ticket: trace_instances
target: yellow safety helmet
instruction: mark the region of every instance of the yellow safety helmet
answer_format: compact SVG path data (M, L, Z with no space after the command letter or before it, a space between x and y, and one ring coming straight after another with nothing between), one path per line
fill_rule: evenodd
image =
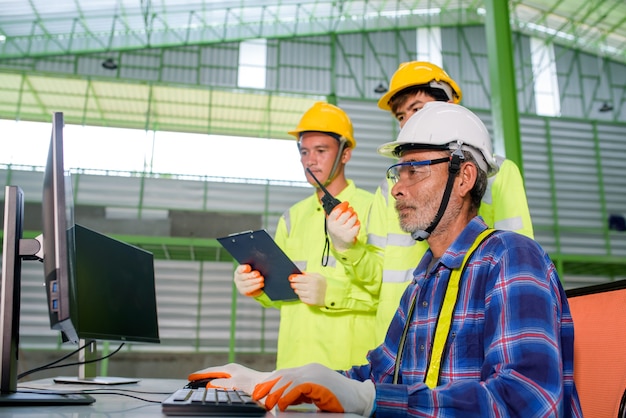
M428 62L420 61L412 61L401 64L391 78L390 85L388 92L379 99L378 106L381 110L391 111L389 103L393 96L399 92L409 87L421 85L428 85L432 88L437 88L443 90L451 101L457 105L461 100L462 96L461 90L457 84L443 69L436 65Z
M339 136L339 139L344 139L347 143L348 147L355 148L356 144L354 137L352 122L346 113L338 107L331 104L319 101L313 104L313 106L303 114L298 125L295 130L289 131L288 134L293 136L299 140L301 133L310 131L330 133Z

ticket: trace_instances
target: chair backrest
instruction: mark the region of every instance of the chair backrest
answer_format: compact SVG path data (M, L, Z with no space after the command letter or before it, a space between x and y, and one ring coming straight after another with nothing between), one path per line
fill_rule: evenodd
M574 346L574 377L584 416L598 418L626 417L626 279L609 283L570 290L566 291L575 327Z

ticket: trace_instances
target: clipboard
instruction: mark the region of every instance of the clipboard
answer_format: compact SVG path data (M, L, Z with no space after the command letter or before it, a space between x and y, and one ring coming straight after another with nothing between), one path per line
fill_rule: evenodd
M280 248L266 230L257 230L231 234L225 237L217 238L218 242L222 245L239 264L249 264L253 270L259 271L264 278L264 286L263 290L271 300L293 301L299 299L291 287L288 278L290 274L302 274L298 268Z

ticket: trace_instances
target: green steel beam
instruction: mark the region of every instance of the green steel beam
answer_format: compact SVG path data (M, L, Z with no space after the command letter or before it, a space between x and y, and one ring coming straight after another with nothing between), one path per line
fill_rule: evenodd
M486 0L486 31L490 80L491 84L491 99L493 122L494 144L503 144L506 152L506 157L517 164L523 177L524 173L523 168L519 119L519 114L517 104L517 91L515 83L515 73L511 29L509 21L509 14L508 3L500 0Z
M198 285L196 301L196 313L195 317L196 319L195 326L195 330L196 340L194 346L196 351L201 348L200 335L203 326L202 321L201 313L202 303L202 293L204 281L203 278L205 264L202 260L200 263L200 268L198 274Z
M609 212L607 208L607 197L604 186L605 182L604 177L601 151L597 123L592 123L593 132L594 154L594 158L596 165L596 170L598 174L598 193L600 197L600 202L602 219L609 219ZM609 229L607 223L603 227L605 246L605 250L606 254L612 254L612 248Z
M471 62L471 66L477 74L481 74L481 67L478 62L479 54L481 59L485 56L476 52L472 50L472 42L468 38L466 33L465 28L459 28L457 36L459 44L461 44L470 52L467 58L461 56L464 67L465 66L469 66ZM486 97L489 96L489 87L487 83L487 79L483 76L478 80L478 84L480 85L481 89ZM489 52L486 57L489 59ZM465 88L461 85L461 89Z
M229 341L228 362L233 364L236 360L236 355L235 351L236 347L236 335L237 303L238 291L233 280L231 288L231 301L230 318Z
M421 9L414 9L408 5L395 16L391 12L397 10L357 10L345 11L338 14L325 15L310 8L311 4L298 4L294 19L287 24L280 10L291 9L290 5L277 6L263 14L271 21L246 16L248 7L244 5L225 9L201 11L189 10L179 12L173 17L187 23L176 26L171 25L164 13L153 13L149 24L145 27L130 27L121 16L110 16L110 27L91 28L88 20L74 16L46 16L43 20L35 19L23 20L22 24L32 26L32 33L14 36L6 35L6 39L0 43L0 59L92 53L168 47L186 45L215 44L261 38L291 39L295 37L368 31L392 30L431 26L450 26L483 24L483 19L476 7L460 8L443 8L436 14L430 14ZM205 20L211 11L222 15L220 22ZM64 27L69 29L62 33L52 33L47 27ZM140 10L127 12L127 19L135 17Z
M163 252L154 255L156 259L173 259L189 261L229 261L235 263L232 258L214 246L220 246L216 240L208 239L196 239L169 237L143 237L120 235L110 235L111 237L136 246L150 250L152 246L146 246L146 241L155 242L156 245L168 248L174 257L163 257ZM612 278L623 274L626 264L626 257L619 255L600 255L568 254L556 249L549 254L555 264L560 275L595 275ZM176 247L184 242L187 244L183 246L187 251L190 247L195 247L195 253L200 254L209 249L213 251L213 257L202 257L201 260L181 257L176 257ZM24 238L35 238L41 232L24 231ZM233 288L232 298L236 298L236 289ZM559 230L549 229L559 235ZM619 233L614 231L610 235ZM0 230L0 239L3 234ZM546 229L540 227L536 229ZM232 311L231 315L236 314Z
M544 122L546 137L548 164L550 183L550 192L552 215L553 232L555 237L555 242L556 252L560 254L561 248L561 235L558 212L558 207L556 185L554 154L554 150L551 131L552 128L547 119L545 119ZM560 273L562 273L562 265L557 263L557 268Z
M76 10L61 14L38 13L34 5L32 15L0 17L0 59L134 50L152 47L160 48L184 45L213 44L259 38L288 38L336 33L352 33L365 30L373 32L403 28L410 29L418 27L483 24L482 1L442 2L442 7L434 2L416 1L410 2L323 2L279 2L275 4L260 4L255 7L247 2L224 7L225 2L217 4L203 2L202 7L167 9L163 6L150 9L120 2L121 11L91 10L85 13L76 2ZM626 51L620 38L626 17L619 16L621 10L612 3L620 0L599 0L592 2L581 2L578 9L571 11L572 0L552 2L552 7L539 9L520 0L499 1L503 7L509 6L513 14L511 23L524 34L549 40L553 39L565 47L581 49L592 54L601 54L604 49L607 56L622 63L626 62ZM25 29L12 31L1 28L5 22ZM534 8L536 15L530 22L525 13ZM128 22L144 22L134 25Z

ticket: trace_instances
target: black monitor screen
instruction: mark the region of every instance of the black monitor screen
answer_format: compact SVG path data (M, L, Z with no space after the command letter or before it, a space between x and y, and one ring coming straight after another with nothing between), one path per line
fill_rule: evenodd
M159 343L153 260L152 253L119 241L77 224L74 231L76 246L76 270L72 306L72 321L76 326L80 338L88 339L130 341Z

